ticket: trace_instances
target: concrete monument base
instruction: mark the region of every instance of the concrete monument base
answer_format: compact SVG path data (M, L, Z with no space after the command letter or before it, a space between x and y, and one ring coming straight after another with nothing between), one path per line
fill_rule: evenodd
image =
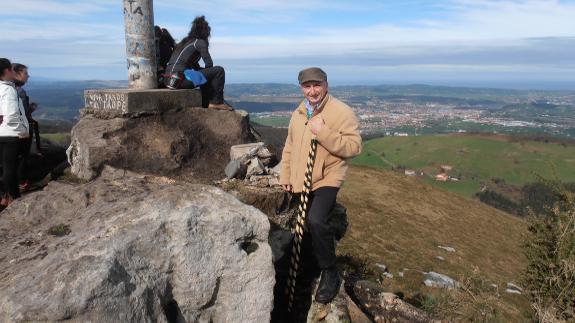
M84 94L85 100L85 106L84 113L91 114L98 118L107 119L119 117L127 117L137 115L144 113L152 113L163 112L171 110L192 107L202 107L202 99L200 90L192 89L173 90L165 89L98 89L96 90L86 90Z

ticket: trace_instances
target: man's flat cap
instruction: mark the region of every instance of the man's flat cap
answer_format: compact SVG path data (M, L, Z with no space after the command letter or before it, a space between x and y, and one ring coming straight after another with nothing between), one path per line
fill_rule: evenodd
M303 83L311 81L315 81L326 82L327 80L327 74L321 69L317 67L312 67L300 71L298 77L299 84L303 84Z

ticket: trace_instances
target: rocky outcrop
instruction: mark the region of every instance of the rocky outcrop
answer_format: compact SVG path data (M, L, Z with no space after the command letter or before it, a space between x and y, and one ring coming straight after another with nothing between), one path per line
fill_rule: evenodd
M248 182L251 187L279 187L279 176L281 167L271 149L265 146L264 142L252 143L232 146L230 150L230 161L225 169L226 178L221 181L236 180L236 179Z
M162 177L140 175L105 167L100 178L85 184L52 182L42 191L24 197L0 213L0 322L41 321L106 322L268 322L273 305L274 272L270 247L267 243L269 224L265 215L215 187L178 182Z
M368 314L374 322L423 323L428 323L432 322L431 318L423 311L405 302L392 293L386 293L378 284L368 281L359 281L354 284L353 290L353 294L360 304L362 309Z
M49 140L41 139L41 154L35 153L30 154L27 165L28 179L32 182L38 182L45 178L49 174L53 173L55 170L58 171L68 166L66 162L66 149L49 141Z
M190 107L183 109L175 109L154 113L105 119L89 113L85 114L72 130L71 137L71 144L67 151L68 159L73 173L80 178L88 180L96 178L105 165L145 173L161 175L196 181L201 180L213 180L223 177L231 146L251 142L254 138L251 132L247 113L240 111L219 111Z
M326 304L317 303L313 297L312 299L312 303L307 316L307 323L315 323L319 322L334 323L352 323L348 307L348 298L344 290L344 284L341 284L340 289L337 295L330 303ZM316 286L314 290L318 287Z

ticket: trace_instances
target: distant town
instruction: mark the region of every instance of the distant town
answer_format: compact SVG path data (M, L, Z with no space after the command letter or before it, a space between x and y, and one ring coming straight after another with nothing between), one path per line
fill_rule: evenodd
M416 135L467 132L478 132L535 135L541 134L566 138L575 138L575 91L516 90L454 87L421 85L382 85L378 86L340 86L329 88L332 94L347 103L355 110L360 121L362 134L369 137L386 136L411 136ZM226 84L226 98L235 108L248 111L252 121L265 125L276 127L287 127L291 113L301 100L301 94L296 84ZM29 85L29 95L40 104L40 109L36 113L36 118L44 120L62 120L74 124L84 103L83 94L85 88L101 88L125 86L125 82L109 81L83 81L81 82L65 82L37 83Z
M473 92L467 96L459 92L458 88L453 88L452 97L423 94L359 95L355 88L350 90L340 89L335 90L335 96L349 104L355 111L360 121L362 134L379 134L391 136L405 136L435 133L467 132L514 133L534 134L539 133L569 137L575 137L575 93L523 91L514 91L492 90L496 93L479 94ZM286 127L291 113L300 98L296 96L275 96L275 100L283 106L292 99L292 104L285 109L252 113L253 118L256 122L277 127ZM260 95L256 95L249 97L243 96L242 101L266 102L270 106L274 106L273 97Z

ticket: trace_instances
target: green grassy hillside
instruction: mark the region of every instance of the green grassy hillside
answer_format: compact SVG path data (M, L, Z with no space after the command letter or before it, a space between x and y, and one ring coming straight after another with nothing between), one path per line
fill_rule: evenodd
M365 167L351 166L348 178L337 199L347 208L350 225L348 232L338 247L338 253L362 258L373 267L375 263L386 264L394 279L384 278L383 285L388 291L404 294L407 299L418 299L440 291L424 286L422 272L435 271L459 280L477 268L479 274L492 284L496 284L501 295L500 304L502 322L520 322L529 310L529 303L524 296L504 293L504 287L507 282L517 282L526 263L521 251L522 234L527 231L524 221L483 204L443 190L439 190L430 185L394 172ZM437 246L449 246L455 248L455 253L442 250ZM403 271L403 278L398 273Z
M463 135L437 135L433 136L401 137L388 137L365 141L363 153L351 162L357 165L364 165L373 166L389 169L400 166L410 169L423 171L425 175L420 177L424 181L451 191L471 196L480 190L483 183L487 183L495 179L502 179L508 184L518 186L537 180L537 174L546 178L554 178L554 171L562 181L570 182L575 181L575 146L549 142L543 142L522 140L516 141L503 136ZM440 170L440 165L449 165L454 167L448 174L459 179L459 181L437 182L433 178Z

